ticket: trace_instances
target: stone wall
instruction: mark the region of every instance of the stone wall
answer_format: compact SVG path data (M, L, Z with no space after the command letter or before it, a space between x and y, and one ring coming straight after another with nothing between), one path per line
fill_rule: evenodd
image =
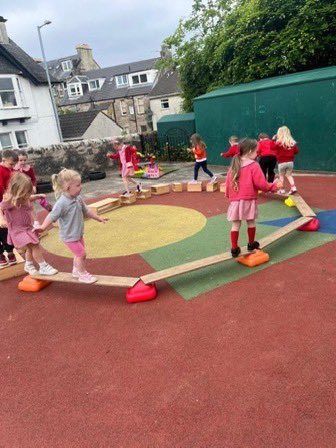
M51 175L58 172L63 168L70 168L79 172L85 180L90 171L105 171L118 166L116 161L110 161L106 156L107 152L112 152L112 139L92 139L52 145L44 147L29 148L27 152L29 156L29 161L34 167L38 180L49 181ZM139 150L141 149L139 136L137 134L124 138L125 143L135 145Z

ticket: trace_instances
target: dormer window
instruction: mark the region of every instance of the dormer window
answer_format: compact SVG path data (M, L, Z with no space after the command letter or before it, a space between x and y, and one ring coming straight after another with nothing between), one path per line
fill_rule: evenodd
M68 72L72 70L73 67L72 62L71 60L66 60L61 63L62 67L62 69L64 72Z
M91 80L88 82L89 88L90 91L97 90L99 90L101 86L100 85L100 80L98 79L94 79L96 80Z
M132 84L134 85L147 83L148 82L147 75L146 73L144 73L142 74L133 75L132 78Z
M68 94L69 98L72 98L80 96L83 94L81 84L79 83L70 83L72 84L68 84Z
M128 85L128 76L126 75L119 75L115 77L116 81L117 88L118 87Z

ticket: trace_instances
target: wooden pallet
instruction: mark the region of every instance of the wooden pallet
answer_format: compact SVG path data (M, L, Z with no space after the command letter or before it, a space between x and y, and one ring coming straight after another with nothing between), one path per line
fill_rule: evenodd
M142 192L137 192L136 195L137 199L147 199L151 197L151 190L144 189L142 190L140 191Z
M222 193L226 193L226 185L225 183L221 183L219 187L220 192Z
M136 202L136 195L133 193L132 192L129 196L123 195L120 196L120 200L122 205L128 205L132 204Z
M176 182L172 184L172 191L175 192L182 192L183 190L183 184L178 182Z
M190 192L202 192L203 188L202 182L188 182L187 185L187 191Z
M17 260L17 264L5 267L1 269L0 270L0 281L6 280L12 278L20 276L25 274L24 267L24 263L25 261L20 254L16 251L14 251Z
M117 208L121 206L121 202L119 198L107 198L100 201L93 203L88 206L90 210L94 212L99 215L107 212Z
M167 183L163 184L159 184L153 185L151 187L151 193L154 195L160 195L170 193L170 185Z
M217 181L216 182L210 183L210 182L206 184L206 191L209 192L214 192L218 190L219 185Z

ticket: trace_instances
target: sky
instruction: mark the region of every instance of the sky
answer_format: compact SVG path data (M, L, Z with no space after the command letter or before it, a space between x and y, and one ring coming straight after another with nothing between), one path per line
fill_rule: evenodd
M179 19L190 16L193 0L63 0L0 0L0 15L7 19L6 25L8 35L12 39L31 56L41 58L41 54L36 27L41 24L47 19L53 23L41 29L46 56L48 60L76 54L76 45L84 43L89 44L93 50L94 59L102 67L112 66L120 64L159 56L162 41L174 32L178 24Z

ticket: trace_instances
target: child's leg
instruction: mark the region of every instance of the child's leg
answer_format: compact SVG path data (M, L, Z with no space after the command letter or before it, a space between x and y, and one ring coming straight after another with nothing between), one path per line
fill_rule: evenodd
M268 169L268 182L272 183L274 182L275 174L274 170L276 165L276 157L269 156Z
M86 267L85 263L86 259L86 254L83 256L74 256L74 261L73 266L74 264L74 269L78 271L78 273L82 274L86 272Z
M286 176L292 188L295 184L295 183L294 179L292 175L293 169L289 167L290 168L287 168L286 172Z
M207 167L207 161L203 161L205 162L201 162L201 164L203 171L211 177L211 178L215 176L213 174Z
M139 183L132 178L133 177L128 176L127 178L128 182L132 182L131 183L136 185Z
M32 257L39 265L39 272L44 275L53 275L59 272L55 269L45 261L40 244L31 244L27 246L31 248Z
M232 221L231 236L231 245L232 249L234 249L238 248L238 244L240 225L241 227L241 221Z
M267 171L267 158L265 157L261 157L259 161L260 166L265 176L266 179Z
M247 222L248 240L248 241L250 244L254 242L255 240L256 231L256 227L255 220L249 220L245 221Z
M129 192L129 189L127 177L122 177L122 179L126 192Z
M194 179L196 182L198 178L198 174L201 164L199 162L195 162L194 169Z
M73 277L78 278L79 282L90 284L96 282L98 279L86 271L86 256L84 240L82 237L79 241L71 242L67 242L66 245L70 248L74 255L74 268L72 273Z

